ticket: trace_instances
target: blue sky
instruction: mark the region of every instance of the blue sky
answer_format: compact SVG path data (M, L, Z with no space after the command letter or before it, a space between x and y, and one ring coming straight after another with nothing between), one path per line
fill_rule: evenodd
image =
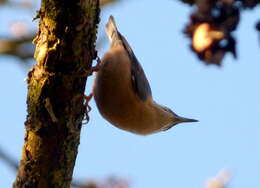
M181 32L189 17L190 8L177 1L169 0L160 1L136 0L128 0L102 9L99 31L99 38L105 38L105 43L99 51L99 56L103 55L109 47L108 40L104 35L104 26L110 14L114 15L117 24L120 31L127 39L143 67L151 86L154 98L157 102L170 108L179 115L200 120L200 123L186 124L180 124L168 131L148 136L140 136L129 133L116 128L103 119L97 110L94 101L90 103L93 109L90 113L91 122L83 127L81 134L81 142L74 172L74 177L78 179L90 179L101 180L111 175L128 178L133 188L182 187L203 187L206 180L227 166L233 170L233 175L228 188L260 187L259 179L260 167L260 129L259 125L260 103L259 73L260 67L259 36L255 31L255 24L260 14L259 8L252 11L243 12L238 29L234 34L238 39L238 61L228 54L225 58L222 67L206 66L191 52L188 46L189 41ZM23 81L28 71L20 66L17 59L4 56L0 56L0 83L1 87L0 108L2 127L0 134L0 146L16 159L20 159L24 135L24 123L26 116L26 104L27 84ZM0 180L2 187L10 187L14 180L16 173L0 160ZM30 25L37 26L30 23L33 13L27 14L23 20L18 14L12 15L6 11L0 11L0 17L5 12L6 19L0 19L1 25L6 26L13 20L24 21ZM87 83L86 94L89 94L92 84L92 77ZM7 30L0 29L0 33L4 35Z

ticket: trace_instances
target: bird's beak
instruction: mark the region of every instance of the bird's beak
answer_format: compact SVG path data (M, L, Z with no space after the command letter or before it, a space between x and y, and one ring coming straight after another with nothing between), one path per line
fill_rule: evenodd
M198 122L198 120L186 118L179 116L177 116L176 119L178 122L179 123L192 122Z

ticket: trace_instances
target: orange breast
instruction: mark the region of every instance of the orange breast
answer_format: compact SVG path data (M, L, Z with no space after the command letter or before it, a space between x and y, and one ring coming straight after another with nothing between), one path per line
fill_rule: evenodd
M155 122L151 121L154 115L148 110L152 98L145 102L145 103L140 100L134 92L131 81L131 65L128 56L124 51L123 47L117 47L119 48L114 48L106 53L102 59L102 68L96 75L93 88L94 97L99 111L104 118L114 125L122 129L139 134L147 134L147 132L154 131L152 128ZM149 116L149 118L145 117Z

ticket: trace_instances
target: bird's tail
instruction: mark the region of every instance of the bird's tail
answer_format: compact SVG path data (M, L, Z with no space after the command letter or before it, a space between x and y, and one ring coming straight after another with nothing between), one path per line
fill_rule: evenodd
M117 29L114 18L112 15L109 18L108 23L106 25L106 31L109 39L111 43L112 44L116 42L117 41L121 41L120 34Z

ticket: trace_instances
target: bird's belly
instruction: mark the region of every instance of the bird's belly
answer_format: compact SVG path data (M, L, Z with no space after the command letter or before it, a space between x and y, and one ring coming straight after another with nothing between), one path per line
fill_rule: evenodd
M121 129L129 131L138 134L150 134L156 130L152 129L154 123L151 119L151 114L149 114L147 108L146 110L146 105L142 104L142 103L133 92L132 84L127 82L126 80L124 84L121 84L123 80L113 79L113 75L106 79L101 71L99 76L98 74L95 81L96 82L93 89L95 99L98 109L102 116L112 124ZM113 84L109 83L113 81Z

